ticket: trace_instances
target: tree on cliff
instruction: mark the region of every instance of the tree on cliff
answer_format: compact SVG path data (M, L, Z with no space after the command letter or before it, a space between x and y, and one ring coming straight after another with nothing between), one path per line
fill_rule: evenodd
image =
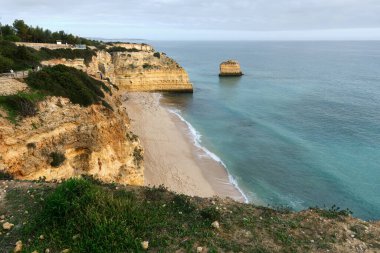
M27 26L23 20L18 20L16 19L13 24L13 26L16 31L17 36L23 41L28 41L29 34L28 33L29 27Z
M16 19L11 27L10 25L1 26L0 29L2 36L0 36L0 40L12 41L15 42L20 41L25 42L48 43L54 43L58 40L62 40L63 43L74 44L83 44L95 46L99 46L101 43L97 41L88 39L73 35L74 34L68 34L63 31L53 32L47 29L44 29L38 26L35 27L27 25L23 20Z

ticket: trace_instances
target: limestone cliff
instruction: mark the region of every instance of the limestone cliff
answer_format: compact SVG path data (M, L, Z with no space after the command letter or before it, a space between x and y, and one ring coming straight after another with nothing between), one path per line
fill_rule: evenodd
M50 97L44 101L39 103L37 116L24 119L15 125L0 117L0 170L10 173L17 179L36 180L40 178L46 178L46 180L60 180L84 174L91 175L105 182L115 182L124 184L143 185L143 180L142 150L137 137L130 133L128 129L129 124L127 115L121 110L114 112L100 105L93 105L89 107L82 107L70 103L68 99L55 97ZM54 154L60 154L63 158L58 164L53 165L54 159Z
M241 70L240 64L237 61L233 60L229 60L224 62L220 64L220 76L242 76L243 74Z
M147 44L131 43L114 43L112 44L107 46L107 48L110 48L115 46L118 47L123 47L129 50L134 49L141 51L152 52L154 52L154 48L151 46Z
M127 53L117 52L112 54L112 60L114 68L113 82L122 89L128 91L173 91L192 92L193 89L186 71L173 60L164 54L148 52L143 52Z
M193 88L186 71L177 63L172 59L168 57L163 53L154 52L149 45L131 44L135 47L141 46L143 50L135 52L114 52L110 54L106 50L97 51L97 54L87 66L82 59L69 60L63 59L56 59L42 62L42 65L53 65L62 64L82 70L93 76L99 77L101 72L104 78L108 78L113 84L117 86L123 91L165 91L188 92L192 92ZM119 46L125 44L116 44Z

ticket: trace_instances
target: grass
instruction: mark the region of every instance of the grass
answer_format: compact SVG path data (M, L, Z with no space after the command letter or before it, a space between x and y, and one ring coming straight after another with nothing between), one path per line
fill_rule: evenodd
M4 108L7 111L8 117L7 117L11 122L16 123L19 118L22 118L36 115L37 110L35 106L36 102L40 101L44 99L45 95L37 91L32 92L21 92L14 95L0 96L0 107Z
M339 207L335 205L331 206L333 207L327 209L325 208L321 209L317 207L312 209L317 211L320 215L327 218L334 219L341 217L346 217L351 215L352 213L352 211L348 209L343 209L343 210Z
M333 245L347 243L346 229L347 226L369 245L377 248L376 238L379 238L379 233L367 233L362 221L353 221L344 216L336 218L326 218L313 209L306 212L297 213L291 212L280 212L272 209L217 199L205 199L172 193L162 186L150 188L132 187L124 187L113 184L104 184L88 177L81 179L72 179L53 187L40 183L35 187L26 186L24 190L7 188L8 216L16 226L9 236L0 237L0 248L13 244L20 239L24 242L24 252L44 252L47 247L52 252L60 252L64 249L69 249L74 252L144 252L140 242L149 241L149 252L195 252L198 245L212 252L318 252L335 249ZM216 220L220 222L220 229L215 229L210 224ZM25 210L29 210L29 215L25 216ZM38 239L43 234L44 240ZM24 226L17 225L26 222Z
M156 201L140 200L134 192L125 190L113 191L83 179L73 179L62 184L47 198L41 211L35 218L33 223L26 227L24 232L27 237L33 236L44 235L45 241L35 240L27 249L42 252L46 247L58 251L69 247L74 252L142 252L141 242L145 240L149 241L150 248L162 249L175 245L181 245L189 250L193 245L195 239L204 241L214 235L208 220L202 219L194 209L189 207L187 197L173 198L172 202L164 202L162 197ZM188 236L194 237L188 241L182 241ZM79 240L72 240L78 236ZM166 207L163 203L169 203Z

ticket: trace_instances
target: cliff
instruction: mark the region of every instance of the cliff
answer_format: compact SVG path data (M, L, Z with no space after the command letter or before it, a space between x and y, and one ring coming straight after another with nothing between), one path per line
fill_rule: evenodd
M131 50L135 49L136 50L150 52L154 52L154 48L151 46L147 44L131 43L112 43L112 44L107 46L107 48L110 48L115 46L120 47L127 48L125 49Z
M117 52L112 54L112 60L114 68L114 72L112 81L123 90L130 91L171 91L192 92L193 89L186 71L175 62L175 61L163 54L148 52L125 53Z
M97 104L87 107L71 104L68 99L56 97L49 97L45 100L37 104L38 112L36 116L25 118L15 125L4 118L0 118L0 171L8 173L17 179L35 180L42 178L50 181L70 178L84 174L93 176L105 182L114 182L125 184L142 185L144 181L143 176L142 151L138 139L131 134L128 129L129 123L128 117L121 109L115 112Z
M186 71L176 62L162 53L154 52L153 48L147 45L137 44L118 44L116 45L130 49L130 47L137 49L130 52L115 52L109 53L105 50L97 51L97 55L93 57L91 62L86 64L83 59L76 59L72 60L62 59L58 59L43 61L41 65L49 66L61 64L83 70L90 75L99 77L101 72L104 78L108 78L113 84L117 86L123 91L158 91L193 92L193 88Z
M240 64L237 61L233 60L229 60L220 64L220 76L242 76L243 74L241 70Z

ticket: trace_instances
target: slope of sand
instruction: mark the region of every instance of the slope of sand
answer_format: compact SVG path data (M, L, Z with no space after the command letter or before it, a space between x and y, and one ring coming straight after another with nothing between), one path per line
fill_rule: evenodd
M236 188L229 182L227 173L222 165L209 157L205 155L204 151L194 145L186 124L175 115L171 113L159 103L160 94L150 93L126 93L125 98L124 105L131 120L132 131L140 137L144 150L145 172L145 179L146 185L155 186L164 185L173 191L193 196L207 197L211 197L216 195L222 197L230 197L241 201L245 200Z

